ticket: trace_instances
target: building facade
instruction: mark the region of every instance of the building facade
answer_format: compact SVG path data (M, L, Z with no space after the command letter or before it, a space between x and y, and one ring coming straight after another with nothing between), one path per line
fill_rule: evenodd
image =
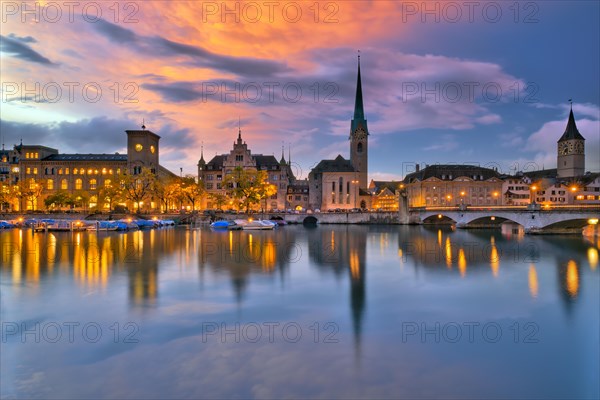
M228 189L224 184L225 177L230 174L238 167L245 170L266 171L268 178L268 183L274 185L277 189L277 193L266 199L266 203L259 206L271 210L286 210L287 204L288 186L295 182L295 178L290 167L289 162L285 160L283 154L279 162L273 155L252 154L245 141L242 141L241 128L238 133L238 137L229 153L214 156L207 164L202 153L198 165L198 180L203 184L207 194L204 200L204 207L208 209L222 208L227 210L236 208L231 200L219 205L215 199L219 196L225 197Z
M502 205L502 196L503 182L496 170L472 165L458 165L449 164L445 165L431 165L421 169L417 165L417 171L407 175L403 182L407 194L409 207L425 207L482 206L495 206Z
M20 186L20 190L30 194L26 196L14 196L8 204L10 211L45 210L44 200L49 196L62 191L80 200L79 206L84 209L110 210L110 203L97 204L99 189L119 183L119 176L125 173L135 175L141 173L142 168L148 168L160 177L174 176L172 173L159 165L159 150L158 145L160 137L143 126L141 130L126 130L128 154L62 154L56 149L40 145L18 145L10 152L3 152L0 156L3 160L6 155L8 161L9 175L2 177L11 184ZM152 202L145 208L151 210L157 208L156 203ZM6 169L3 162L2 169Z

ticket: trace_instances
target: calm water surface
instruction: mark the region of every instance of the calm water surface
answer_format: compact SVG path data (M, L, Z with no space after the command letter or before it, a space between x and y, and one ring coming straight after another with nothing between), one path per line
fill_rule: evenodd
M36 233L26 230L1 231L1 394L3 398L414 398L451 397L492 398L599 398L599 385L599 256L600 240L568 236L536 237L498 231L460 231L423 227L323 225L313 229L293 225L271 232L216 232L178 228L124 233Z

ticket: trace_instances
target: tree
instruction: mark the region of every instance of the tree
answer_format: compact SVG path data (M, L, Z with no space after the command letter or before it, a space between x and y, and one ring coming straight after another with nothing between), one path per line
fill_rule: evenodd
M228 195L234 199L239 204L239 208L244 208L248 212L252 206L258 204L263 197L267 194L266 187L270 185L266 182L268 174L264 171L246 170L241 167L236 167L232 173L225 176L223 183L227 189Z
M113 211L113 206L115 202L122 200L122 191L119 185L109 184L111 185L101 187L98 191L98 205L108 204L108 209Z
M164 211L167 211L175 200L177 200L180 194L181 186L178 178L165 178L161 179L156 179L154 191L154 195L158 201Z
M133 202L139 213L141 208L140 206L142 202L150 198L156 185L156 176L149 168L142 168L141 173L134 175L125 173L120 176L119 179L124 199Z
M197 183L193 175L188 175L182 179L181 184L181 191L182 195L185 200L190 202L192 206L192 210L195 210L195 205L197 201L201 199L205 192L203 185L201 183Z
M47 197L44 201L44 203L47 209L52 209L56 207L59 211L63 206L66 206L72 204L72 196L67 192L63 191L59 191Z
M10 210L14 205L14 201L18 196L19 191L18 187L7 182L2 181L0 184L0 210L3 210L7 208Z
M227 202L227 197L225 194L221 193L209 193L208 195L212 202L214 202L217 210L222 210L222 206Z
M25 200L29 209L33 210L37 210L37 201L43 192L43 188L41 184L36 183L34 179L29 179L25 181L22 181L18 184L17 195L21 200Z

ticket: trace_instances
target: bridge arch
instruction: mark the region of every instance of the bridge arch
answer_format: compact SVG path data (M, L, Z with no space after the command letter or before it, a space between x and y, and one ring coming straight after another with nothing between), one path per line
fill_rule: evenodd
M543 226L542 229L549 229L547 230L556 229L576 229L580 228L582 229L588 225L590 225L588 218L574 218L567 220L556 222Z
M310 215L306 217L302 220L303 225L315 225L318 223L318 219L315 217L311 215Z
M457 222L456 220L442 213L438 213L427 216L422 220L423 224L456 224Z
M507 222L523 226L520 222L513 219L495 215L488 215L484 216L478 216L466 222L466 226L471 227L479 225L494 226L499 226L504 223Z

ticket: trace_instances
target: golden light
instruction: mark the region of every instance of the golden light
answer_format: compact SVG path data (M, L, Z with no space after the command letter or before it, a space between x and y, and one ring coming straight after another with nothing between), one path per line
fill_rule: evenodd
M151 219L154 220L155 220L155 221L159 219L155 216Z
M493 195L494 197L498 197L499 195L499 193L498 192L494 192Z
M530 188L534 191L537 190L537 186L533 185L535 186L533 186Z
M495 221L496 217L494 216L492 216L491 219L493 221Z
M534 264L530 264L528 276L528 281L530 293L533 298L537 298L539 290L539 286L537 272Z
M576 297L578 293L579 285L579 274L577 268L576 262L574 260L570 260L567 265L566 278L566 287L567 291L571 297Z
M465 194L464 190L463 192L462 190L460 193L461 196L464 196Z
M248 221L251 222L253 221L253 218L249 218Z
M447 195L447 199L450 200L451 200L452 196L451 195Z
M574 192L578 190L579 189L575 186L574 186L569 189L573 192Z
M588 259L590 266L592 270L595 270L598 263L599 255L599 253L597 249L593 247L589 247L587 253Z
M588 224L593 225L597 225L599 221L599 219L597 218L592 218L587 220Z
M438 219L441 219L442 217L442 215L440 214L438 214Z

